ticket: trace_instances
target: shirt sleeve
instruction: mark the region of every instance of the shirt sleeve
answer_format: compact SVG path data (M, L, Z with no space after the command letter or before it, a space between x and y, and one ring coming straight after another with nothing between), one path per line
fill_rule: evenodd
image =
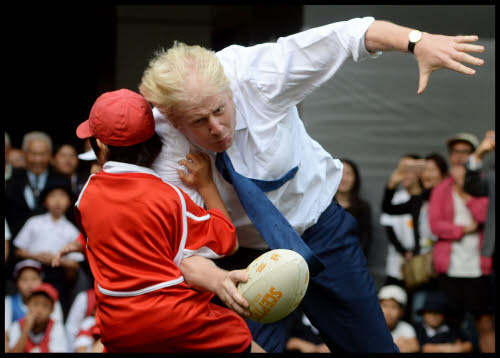
M87 296L86 291L81 291L75 298L68 314L65 326L68 342L69 349L71 350L74 348L74 344L75 338L78 334L80 325L85 316L87 303Z
M10 295L5 297L5 309L4 314L5 312L5 331L8 331L10 326L12 322L12 312L11 297Z
M50 333L49 344L49 352L62 352L60 353L68 352L66 336L65 333L64 328L61 322L55 322Z
M269 110L281 111L285 108L289 108L297 104L313 91L332 77L348 57L357 62L370 56L375 57L381 53L371 54L366 50L364 39L365 33L370 25L376 20L372 17L365 17L335 23L311 29L278 39L277 43L265 43L250 47L245 47L234 45L228 47L217 53L222 62L227 75L243 85L245 94L256 97L268 105Z
M5 240L10 240L11 238L11 233L7 222L5 218Z
M33 231L32 218L31 218L26 221L26 222L21 229L15 238L13 242L14 246L21 249L29 251L33 240Z
M11 349L16 345L19 340L21 336L21 330L20 326L19 321L14 321L16 322L13 322L8 331L8 345L9 349Z
M52 314L50 315L51 319L55 322L63 323L63 314L62 307L60 301L57 301L54 306L54 308Z
M230 220L219 210L215 208L207 211L193 202L187 194L183 193L186 202L187 232L186 243L184 247L183 258L197 255L212 259L220 258L231 253L236 244L236 232L234 227Z

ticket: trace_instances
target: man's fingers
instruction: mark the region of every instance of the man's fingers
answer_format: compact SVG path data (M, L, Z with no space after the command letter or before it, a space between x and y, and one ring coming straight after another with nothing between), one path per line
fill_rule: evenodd
M417 90L418 95L422 94L425 89L426 89L429 79L431 71L425 71L421 70L420 73L419 79L419 83L418 92Z
M454 56L454 60L466 63L473 65L480 66L484 64L484 60L480 59L463 52L457 52L457 55Z
M475 70L468 67L454 60L451 60L447 63L446 68L447 68L455 71L461 73L468 75L473 75L477 72Z
M455 36L455 41L460 43L467 42L474 42L479 40L477 39L479 39L477 35L466 35L462 36Z
M485 49L484 46L479 45L475 45L463 43L456 43L455 46L454 46L457 51L464 52L469 52L480 53L484 52Z

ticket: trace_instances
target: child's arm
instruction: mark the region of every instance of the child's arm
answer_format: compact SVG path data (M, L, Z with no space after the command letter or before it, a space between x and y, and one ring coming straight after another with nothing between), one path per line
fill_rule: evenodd
M244 270L228 271L218 268L212 260L197 255L195 255L182 260L179 268L187 284L193 288L202 291L207 291L215 293L226 305L226 306L245 318L249 316L248 309L249 305L247 301L238 291L236 287L238 282L246 282L248 278Z
M213 181L210 157L205 153L202 152L196 153L189 152L186 156L187 159L181 160L178 163L185 166L189 171L188 175L182 170L178 170L180 179L187 185L196 189L204 199L205 205L207 210L214 208L221 210L228 219L231 219L227 210L221 198L217 188Z
M51 263L52 267L56 267L62 264L61 259L61 257L70 253L75 252L82 252L83 250L82 246L79 240L75 240L65 245L54 257Z

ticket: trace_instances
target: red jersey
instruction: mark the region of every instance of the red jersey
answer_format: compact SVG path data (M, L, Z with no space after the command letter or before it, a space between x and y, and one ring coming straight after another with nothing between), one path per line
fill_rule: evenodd
M195 254L211 258L221 257L231 252L237 243L234 226L217 208L207 211L197 205L178 188L163 182L155 172L146 168L118 162L107 162L100 173L91 176L84 187L76 204L82 231L87 238L86 250L89 263L94 276L102 343L108 352L242 352L250 343L252 338L247 326L241 317L229 309L210 303L213 293L195 291L184 282L179 266L182 259Z

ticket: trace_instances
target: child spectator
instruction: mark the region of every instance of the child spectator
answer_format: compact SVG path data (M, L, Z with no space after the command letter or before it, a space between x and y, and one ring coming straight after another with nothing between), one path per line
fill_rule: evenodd
M65 258L61 260L61 267L51 268L52 259L57 252L69 242L74 241L79 234L78 230L64 215L71 204L71 191L66 181L53 182L42 192L41 197L49 213L30 217L14 240L14 245L16 249L16 255L23 259L30 259L38 261L44 266L45 280L55 286L59 293L64 313L68 312L71 301L71 288L75 281L78 271L79 263L85 259L81 253L72 253Z
M473 344L465 339L458 330L448 325L445 320L448 312L448 305L446 296L442 293L438 291L434 291L427 294L424 306L420 309L418 313L423 316L423 320L415 325L417 337L423 353L461 353L472 352L473 348Z
M381 288L378 295L383 313L394 340L394 342L402 353L407 353L418 352L420 349L415 330L412 325L402 320L407 302L407 295L402 287L395 285L388 285Z
M58 298L57 290L51 285L47 283L42 283L33 290L27 302L28 310L27 315L14 323L8 333L9 353L30 353L67 352L66 339L64 329L62 323L53 321L50 316L53 311L54 305Z
M14 272L14 276L16 280L17 294L5 296L5 331L7 332L14 322L24 317L28 312L28 308L26 305L30 296L34 289L42 283L42 267L40 263L36 261L27 259L19 262L15 267ZM56 301L51 317L56 322L63 323L63 314L60 302Z
M65 327L68 340L68 347L70 351L73 351L76 346L75 344L75 340L80 331L82 322L88 317L93 316L95 311L96 305L96 301L94 288L80 292L76 297L74 301L68 314Z
M93 312L88 316L83 319L79 326L79 331L77 334L74 344L75 348L75 352L79 353L94 352L102 352L103 347L100 341L100 330L96 322L95 311L95 306Z

